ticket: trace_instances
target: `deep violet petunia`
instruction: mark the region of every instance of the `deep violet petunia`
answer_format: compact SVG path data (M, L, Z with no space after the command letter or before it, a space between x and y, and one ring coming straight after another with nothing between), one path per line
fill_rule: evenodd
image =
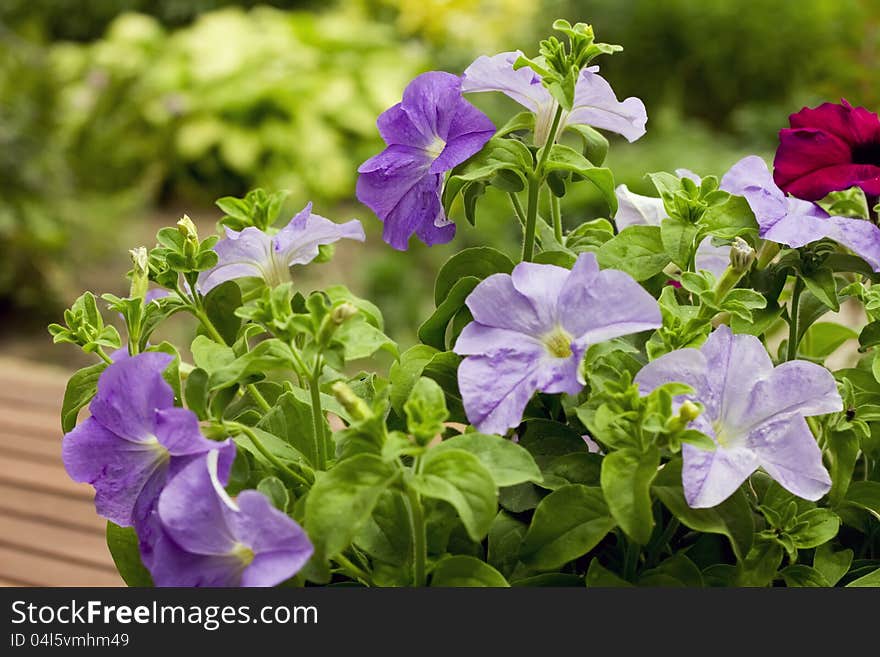
M338 224L312 212L312 204L308 203L286 226L273 235L253 227L248 227L239 232L226 228L226 236L213 247L218 256L218 264L200 274L197 285L200 292L205 294L221 283L243 277L260 277L269 285L274 286L290 280L289 267L309 263L319 255L319 246L333 243L343 238L364 241L366 236L359 220L352 220L342 224Z
M810 201L820 200L831 192L858 186L869 196L880 196L880 117L864 108L852 106L843 98L840 104L825 103L815 108L805 108L789 117L790 127L779 132L780 143L774 161L774 180L783 191L799 198Z
M735 335L723 324L712 333L700 349L686 348L669 353L647 364L634 378L643 396L666 382L682 382L693 388L695 392L676 398L678 405L687 400L703 403L705 410L689 426L710 436L716 443L714 452L684 443L682 480L687 503L694 508L713 507L728 498L759 467L790 492L808 500L817 500L830 490L831 480L823 465L821 451L804 418L842 410L842 403L833 375L823 367L806 361L792 360L775 367L760 340L752 335Z
M161 494L158 504L159 532L152 547L151 574L156 586L247 587L266 587L278 584L296 574L313 554L313 547L303 529L290 517L273 507L263 494L255 490L244 490L234 500L227 494L217 476L217 455L210 452L206 457L193 461L170 481Z
M383 151L360 165L356 191L358 199L373 210L384 223L383 239L395 249L405 250L413 233L427 245L449 242L455 234L455 224L446 219L440 197L444 173L477 153L496 131L489 118L461 96L461 78L448 73L435 71L421 74L413 79L404 91L402 101L382 113L377 120L378 129L387 146Z
M458 382L468 420L481 432L501 434L520 424L524 409L535 392L578 394L585 383L579 366L588 346L613 338L659 327L662 318L656 300L626 273L612 269L600 271L594 253L582 253L571 270L552 265L524 262L517 265L510 274L494 274L479 283L465 301L475 320L464 328L453 347L455 352L466 357L459 367Z
M148 518L162 489L169 477L195 458L214 451L220 451L221 473L226 477L236 452L231 441L217 442L205 438L200 432L196 415L188 410L174 406L174 393L161 374L173 360L169 354L148 352L118 360L106 368L99 378L96 394L89 407L91 416L62 438L62 458L67 472L75 481L89 483L95 488L95 504L98 514L121 526L138 526Z
M662 199L636 194L629 190L625 184L620 184L615 190L618 202L618 208L614 220L619 232L632 225L648 225L659 226L661 222L667 215ZM708 235L699 243L695 256L695 265L697 270L706 270L711 272L716 278L720 277L729 265L730 251L730 246L716 246L712 244L712 238ZM676 170L681 177L695 175L685 170Z
M796 248L824 238L829 238L850 249L862 258L876 271L880 271L880 229L870 221L855 218L831 216L814 203L786 195L776 184L765 162L759 156L748 156L735 164L722 178L721 189L744 197L755 215L761 238Z
M465 93L495 91L503 93L535 114L535 142L541 146L545 143L549 135L556 108L556 101L542 83L541 77L528 67L514 69L514 64L522 54L519 50L490 56L481 56L466 69L463 76L462 89ZM632 142L644 135L647 118L645 107L642 101L634 97L619 101L609 83L597 73L599 66L592 66L582 70L576 84L572 111L563 113L559 130L568 125L586 125L620 134Z

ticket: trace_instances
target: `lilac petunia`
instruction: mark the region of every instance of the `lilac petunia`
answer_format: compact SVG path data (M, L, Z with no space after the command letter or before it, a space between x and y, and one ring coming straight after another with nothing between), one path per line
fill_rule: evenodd
M752 335L733 335L729 328L723 325L712 333L700 349L686 348L669 353L646 365L634 379L643 395L668 382L682 382L692 387L695 393L677 398L679 404L689 400L702 403L706 410L689 426L711 436L717 445L714 451L704 450L689 444L683 445L683 483L686 500L693 509L713 507L728 498L759 466L791 493L809 500L817 500L830 489L831 480L822 463L822 454L804 418L842 410L842 401L831 373L823 367L806 361L792 360L775 367L760 340Z
M444 173L477 153L495 132L495 127L486 115L462 98L460 77L448 73L435 71L422 74L413 79L404 91L402 101L379 116L377 126L387 148L358 167L357 198L372 209L384 223L383 239L395 249L405 250L413 233L427 245L449 242L455 234L455 224L448 220L443 212L440 195Z
M794 248L825 238L829 238L848 248L865 260L874 270L880 272L880 229L870 221L854 218L831 216L820 207L811 202L788 196L777 186L765 162L759 156L748 156L735 164L722 178L721 189L744 197L752 210L759 225L759 234L764 239Z
M169 482L159 498L158 513L161 529L154 545L150 570L156 586L249 587L266 587L278 584L296 574L311 557L314 548L302 528L292 519L272 506L263 494L254 490L243 491L232 501L217 477L217 458L215 452L191 463Z
M493 56L481 56L465 70L462 83L464 93L494 91L503 93L535 114L535 142L541 146L548 138L556 108L556 101L542 83L540 76L528 67L514 69L514 64L523 53L519 51L501 53ZM645 107L640 99L631 97L619 102L608 82L597 74L598 65L582 69L576 85L572 110L563 114L560 124L560 130L569 125L586 125L621 134L631 143L644 135L647 118Z
M289 267L309 263L319 255L319 246L330 244L344 238L365 241L364 229L357 219L340 225L312 212L311 202L283 228L273 235L252 227L248 227L239 232L226 228L226 238L218 242L214 248L218 256L218 263L212 268L201 273L198 280L198 289L203 295L221 283L243 277L261 277L270 287L290 280Z
M662 318L656 300L627 274L616 270L600 271L594 253L582 253L571 271L557 266L524 262L517 265L510 274L493 274L477 285L465 301L475 320L466 326L456 341L454 352L467 356L458 369L458 380L468 420L482 432L501 434L520 423L525 406L535 392L576 394L583 388L584 380L579 370L583 356L589 346L615 337L659 327Z
M661 198L644 196L631 192L625 184L620 184L615 190L618 202L618 208L614 221L619 231L633 225L649 225L658 226L667 215ZM716 278L720 277L729 265L730 251L730 246L713 246L711 237L707 236L700 242L695 255L696 270L709 270ZM676 171L680 177L690 177L695 175L681 169Z
M62 456L67 473L76 481L90 483L95 489L95 503L98 514L121 526L139 526L147 520L162 489L169 477L195 458L209 452L220 451L223 473L228 473L235 451L230 440L222 443L209 440L201 434L196 415L187 409L175 407L173 390L161 375L173 358L165 353L149 352L123 358L108 367L99 377L97 393L89 406L91 416L63 437Z

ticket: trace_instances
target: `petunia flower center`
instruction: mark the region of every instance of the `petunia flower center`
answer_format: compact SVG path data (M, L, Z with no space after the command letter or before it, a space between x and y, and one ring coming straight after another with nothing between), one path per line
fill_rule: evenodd
M155 452L157 461L162 461L170 459L170 453L166 447L160 443L156 436L151 435L147 439L143 441L143 445L147 446L151 451Z
M429 145L424 148L432 157L432 159L437 159L442 153L446 146L446 142L438 136L435 136L434 140Z
M558 358L568 358L572 356L571 342L573 337L560 327L558 327L543 337L542 341L549 354L553 357Z
M252 563L255 557L253 550L248 546L241 543L236 543L231 552L234 557L241 561L242 565L246 567Z
M858 164L880 166L880 143L873 142L869 143L864 143L853 146L851 156L853 164Z
M731 437L726 430L722 422L716 421L712 424L717 444L722 447L729 447L731 442Z

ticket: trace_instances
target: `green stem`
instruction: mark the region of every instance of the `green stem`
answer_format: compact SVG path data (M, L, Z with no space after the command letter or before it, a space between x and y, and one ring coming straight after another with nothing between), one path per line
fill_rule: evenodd
M371 585L369 574L355 564L343 554L340 554L333 558L333 560L343 567L348 573L351 576L367 586Z
M519 199L516 193L510 192L509 191L508 195L511 201L515 214L522 225L525 226L526 224L526 217L525 212Z
M246 425L239 423L230 423L233 429L245 435L249 438L256 448L264 457L297 485L303 486L307 488L311 486L310 482L300 474L290 468L282 462L264 446L254 431Z
M424 514L419 493L409 486L405 486L409 504L411 519L411 524L413 551L413 586L422 587L426 585L426 570L427 552L426 529ZM414 470L417 474L420 465L418 456L414 464Z
M779 244L768 240L764 242L758 252L756 264L757 269L762 269L766 268L779 252L781 248Z
M316 360L316 364L311 376L309 383L309 388L311 400L313 424L314 430L314 446L316 457L316 467L320 470L326 470L326 465L325 440L323 411L320 396L320 391L319 382L322 369L322 361L320 355Z
M657 558L664 547L671 539L680 526L680 521L676 518L672 518L665 528L661 535L647 548L648 556L649 563L656 563Z
M786 360L788 361L796 359L798 347L799 321L798 315L800 298L803 287L803 281L798 277L795 281L789 312L790 319L789 322L789 334Z
M543 173L542 169L548 158L552 146L555 141L557 131L563 111L562 105L557 105L556 111L554 117L546 142L540 156L540 158L535 168L535 172L542 178Z
M623 576L624 579L631 582L634 581L640 552L640 547L637 543L628 540L625 554L625 558Z
M541 182L536 176L530 176L529 181L527 210L522 253L522 261L527 262L533 260L535 242L535 238L537 223L538 196L540 190Z
M109 365L113 364L112 360L105 352L102 347L98 346L95 352L103 361Z
M562 244L564 238L560 204L560 200L556 195L551 192L550 195L550 209L553 225L555 239L560 244Z

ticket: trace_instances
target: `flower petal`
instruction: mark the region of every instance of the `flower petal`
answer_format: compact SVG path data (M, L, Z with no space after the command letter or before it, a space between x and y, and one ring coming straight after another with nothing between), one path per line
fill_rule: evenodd
M500 53L493 56L480 56L464 71L461 87L463 93L495 91L503 93L537 115L544 106L553 104L553 98L543 85L539 76L527 66L514 71L513 65L523 53L518 51Z
M230 555L205 555L189 552L180 548L166 533L161 532L150 547L149 558L144 561L151 573L154 582L157 587L236 587L241 584L242 574L242 562L237 557Z
M459 335L453 349L456 354L463 355L490 355L500 350L515 348L519 345L524 345L525 350L530 350L542 348L542 344L537 337L508 329L489 326L473 321L466 325Z
M714 246L712 243L712 238L707 235L701 242L697 249L695 256L695 265L697 270L706 270L711 272L718 280L730 264L730 245Z
M559 320L559 314L557 309L559 297L571 273L568 269L554 265L522 262L515 266L511 274L511 280L515 289L530 301L536 315L538 324L548 331L555 327Z
M92 416L103 426L121 438L132 441L150 441L155 435L155 410L173 406L175 396L170 386L161 375L173 359L171 355L159 352L146 352L133 357L121 359L106 368L99 378L97 392L89 407Z
M458 382L468 420L481 432L503 435L508 429L516 427L521 423L523 411L536 390L536 366L542 355L541 350L530 351L499 350L491 356L469 356L459 365Z
M461 95L461 79L457 76L443 71L429 71L418 76L409 83L404 91L401 106L408 116L414 127L423 135L447 140L452 122L459 105L464 102Z
M805 420L798 415L765 424L755 429L748 435L747 445L757 455L761 466L775 481L794 494L809 500L817 500L829 491L831 486L831 479L822 462L822 453Z
M403 145L409 147L425 148L433 142L434 135L422 133L413 123L408 114L403 108L401 103L397 103L379 115L376 123L381 137L387 145Z
M534 337L538 337L552 329L553 325L540 317L537 309L530 298L524 295L514 286L511 275L498 273L491 275L479 283L466 299L466 304L476 321L486 326L506 329Z
M362 225L357 219L342 224L338 224L326 218L311 212L312 204L308 205L274 236L273 245L281 260L289 266L309 263L319 255L319 246L333 243L344 238L363 242L366 238Z
M271 236L255 227L247 227L239 232L227 229L225 238L220 240L213 248L218 257L218 264L208 270L201 272L197 284L198 289L202 294L206 294L215 287L227 281L247 277L264 277L264 273L271 262L273 245Z
M639 98L631 97L619 102L609 83L597 73L598 67L590 67L582 71L576 84L573 107L565 121L566 126L582 124L611 131L622 135L631 143L646 133L647 116L644 104Z
M618 209L613 219L619 232L632 225L646 225L659 226L662 220L667 216L662 199L636 194L630 191L625 183L616 187L615 192L618 202Z
M875 272L880 272L880 229L870 221L855 218L839 217L829 217L824 220L826 224L825 229L827 236L852 251L868 263Z
M697 349L685 348L670 352L648 363L636 374L634 381L639 387L639 392L643 397L662 385L672 382L683 383L692 387L695 391L693 398L700 401L711 396L712 390L707 377L707 364L705 356Z
M663 324L659 308L655 299L631 277L623 272L611 269L599 271L595 253L582 253L576 262L558 297L558 317L563 327L574 336L576 343L581 346L598 343L616 337L659 327Z
M700 449L685 443L682 447L683 464L682 480L686 501L691 508L711 508L722 502L732 495L759 466L758 457L750 450L742 447L726 448L719 446L713 451Z
M451 169L463 162L482 149L495 132L495 126L485 114L466 101L460 99L457 110L453 116L446 139L446 145L439 157L431 164L430 173L441 173Z

